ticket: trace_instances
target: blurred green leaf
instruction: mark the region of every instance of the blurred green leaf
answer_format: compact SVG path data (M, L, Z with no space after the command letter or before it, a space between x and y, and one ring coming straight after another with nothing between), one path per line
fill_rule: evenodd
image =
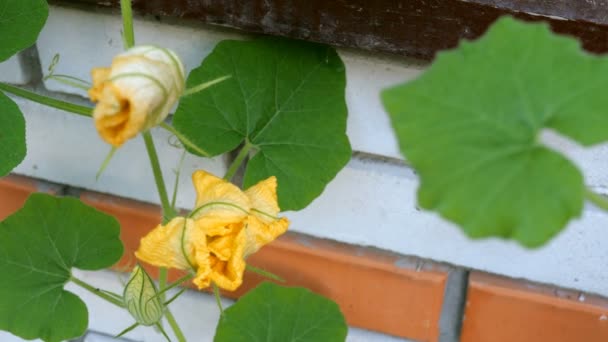
M440 53L432 66L418 80L383 91L382 98L397 134L402 152L420 175L418 200L421 207L438 211L443 217L460 225L470 237L496 236L514 239L528 247L540 246L564 228L569 220L581 214L585 190L582 174L567 158L543 145L539 138L542 129L551 129L586 146L608 141L608 96L604 95L608 87L608 58L586 54L574 39L553 34L546 24L520 22L508 17L500 20L477 42L463 42L456 50Z
M238 300L235 304L226 310L221 318L216 331L214 342L250 342L255 341L278 342L319 342L341 342L345 340L347 333L347 326L338 305L329 299L313 293L309 289L284 287L271 283L263 283Z

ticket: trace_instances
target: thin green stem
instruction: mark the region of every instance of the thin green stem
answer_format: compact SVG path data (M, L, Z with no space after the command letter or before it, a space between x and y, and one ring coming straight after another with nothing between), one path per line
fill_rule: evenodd
M223 306L221 300L219 288L215 283L212 283L213 292L216 300L216 302L220 311L220 314L223 315L224 311Z
M91 117L92 115L92 108L71 103L35 93L24 89L3 83L0 83L0 90L7 92L12 94L29 100L38 103L51 107L62 110L79 115Z
M151 300L157 297L162 297L162 300L164 300L165 293L169 290L174 288L180 285L194 277L194 274L188 274L177 280L171 284L167 286L165 283L165 287L160 290L159 291L156 295L149 299L147 300Z
M87 83L83 80L67 75L56 74L45 76L45 80L51 79L69 86L79 89L87 91L91 88L91 85Z
M247 156L253 146L249 141L246 141L245 145L243 146L241 150L233 161L226 173L224 177L225 180L231 180L234 175L244 160Z
M164 303L165 306L167 306L180 296L186 291L186 288L183 288L179 291L172 297L165 302Z
M168 131L177 137L182 143L185 146L196 152L200 155L206 157L210 157L210 154L202 149L196 145L183 135L179 132L172 126L166 123L162 122L158 126Z
M159 290L161 293L161 301L165 301L165 296L164 291L166 287L167 281L168 271L166 267L160 267L159 270Z
M589 189L586 189L586 191L585 195L587 199L599 208L603 210L608 211L608 197L605 196L597 193Z
M69 279L74 283L103 299L109 302L122 308L125 307L123 302L106 293L102 290L91 285L73 276Z
M255 267L251 265L247 264L246 266L246 270L260 275L265 277L271 279L281 282L285 282L285 279L282 278L270 272L260 268Z
M134 324L126 328L114 337L116 339L121 337L127 333L131 331L140 325L138 324L140 323L134 323Z
M171 202L171 206L175 212L176 211L176 202L179 184L181 169L182 169L184 160L186 155L186 151L184 150L180 158L177 169L175 173L175 179L172 197Z
M172 327L173 331L179 342L186 342L186 339L174 316L168 308L166 308L165 316L170 326Z
M145 131L147 132L142 133L147 151L148 153L155 181L159 194L160 199L163 213L163 224L167 223L170 219L174 217L176 214L170 204L166 188L161 169L158 157L150 131Z
M132 9L131 4L131 0L121 0L121 11L123 22L123 40L125 49L128 49L134 46L135 42L134 38L133 21Z
M165 309L165 317L172 328L176 337L177 337L179 342L186 342L186 339L180 327L172 313L167 306ZM159 289L161 293L160 298L161 296L161 302L165 302L165 290L167 282L167 269L162 266L159 270Z
M225 80L231 78L231 75L227 75L198 85L187 89L183 92L182 97L188 96L197 93Z
M99 180L100 177L109 164L112 158L118 149L116 147L112 146L109 152L102 163L97 173L96 174L96 181Z

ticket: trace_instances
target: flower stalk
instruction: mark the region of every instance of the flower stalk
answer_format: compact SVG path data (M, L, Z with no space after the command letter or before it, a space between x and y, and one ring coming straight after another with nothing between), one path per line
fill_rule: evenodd
M129 49L134 46L134 39L133 20L131 0L121 0L121 11L123 22L123 38L124 46L125 50Z
M224 177L225 180L230 181L240 166L248 155L250 151L253 146L247 139L245 143L245 144L239 152L238 154L231 164Z

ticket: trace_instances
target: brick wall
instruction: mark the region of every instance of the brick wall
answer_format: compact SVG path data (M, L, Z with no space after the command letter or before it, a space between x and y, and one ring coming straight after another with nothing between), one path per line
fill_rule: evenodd
M347 71L348 132L354 151L353 158L319 198L303 211L286 213L292 221L291 234L259 256L260 265L286 273L292 283L306 285L340 302L351 325L421 341L457 341L462 321L462 341L604 341L608 339L608 304L597 295L608 296L608 215L590 206L586 208L583 218L574 222L560 235L542 249L527 250L513 243L494 239L470 241L454 226L439 219L435 214L418 210L415 201L417 178L401 157L387 116L380 106L379 91L384 87L416 77L426 67L419 62L340 49ZM149 216L159 201L141 139L132 140L119 150L100 179L96 180L95 175L109 149L98 137L90 120L16 99L27 119L28 157L14 172L33 178L10 178L1 182L0 203L3 216L17 208L25 193L39 189L40 179L58 184L58 194L78 194L100 208L122 216L123 226L138 227L122 237L130 250L155 220ZM0 65L0 80L85 104L85 93L52 81L41 81L40 70L44 72L57 52L62 58L55 72L88 79L91 67L109 65L113 55L122 50L120 19L117 14L52 7L48 21L35 47ZM191 23L138 19L135 25L137 43L153 43L175 49L190 70L222 39L248 39L246 34ZM608 146L586 150L548 133L542 137L577 163L588 177L589 186L604 193L608 184ZM200 167L221 175L230 159L229 155L206 160L188 156L181 174L178 206L189 209L195 201L189 173ZM154 130L166 181L172 185L175 176L172 170L180 157L164 131ZM117 317L103 318L107 308L93 299L92 328L111 333L122 328ZM189 331L193 334L203 328L200 308L183 300L177 304L198 318ZM315 276L315 262L297 262L302 258L327 262L337 278ZM390 340L389 336L353 330L349 338L353 341ZM118 285L112 273L91 276L97 281ZM207 296L190 293L205 309L214 310ZM293 257L289 270L272 262L277 258L288 260ZM153 333L132 336L140 340L152 340ZM107 193L112 197L85 192L89 190ZM371 279L382 279L378 285Z

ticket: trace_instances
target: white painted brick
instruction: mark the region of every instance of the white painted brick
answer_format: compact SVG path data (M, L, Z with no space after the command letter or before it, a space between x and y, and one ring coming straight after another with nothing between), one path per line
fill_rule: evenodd
M219 316L219 312L215 299L212 295L191 290L188 290L171 304L171 310L183 331L187 341L204 342L212 342ZM101 333L114 336L134 322L126 310L120 309L70 282L66 287L67 290L76 294L86 302L89 312L89 329ZM110 271L90 272L75 271L75 276L88 283L100 288L117 293L122 293L123 284L126 280L125 275L118 274ZM361 329L350 328L346 342L386 342L407 341L386 335ZM166 342L166 339L151 327L144 327L140 326L123 336L131 341L154 342ZM20 342L24 340L5 332L0 331L0 341L7 342ZM115 341L104 339L100 335L95 339L88 339L85 341L96 342ZM223 299L223 306L228 308L234 301ZM166 330L173 341L173 335L169 326L165 325Z
M100 139L90 118L70 114L20 99L15 99L26 118L26 132L28 153L24 161L15 169L16 173L99 191L112 193L122 196L155 203L159 202L153 176L143 141L140 137L130 140L117 151L107 168L97 181L96 174L103 160L110 150L110 146ZM191 185L190 176L194 170L205 169L215 174L223 175L226 169L225 157L206 159L188 155L185 160L181 176L177 206L191 208L194 202L194 191ZM175 178L173 170L179 162L181 151L169 144L169 133L160 129L154 129L153 134L163 170L164 179L168 187L168 191L172 191Z
M17 54L5 61L0 63L0 82L4 82L14 84L27 84L30 80L30 73L23 69Z
M324 194L303 211L287 213L292 221L291 230L354 244L373 246L402 253L496 273L601 294L608 297L608 274L605 270L608 259L608 214L591 207L586 208L582 219L573 222L558 236L543 248L532 250L525 249L515 243L496 239L470 240L455 226L442 220L435 213L419 211L416 207L415 195L418 184L417 177L406 167L352 160L348 165L327 188Z
M347 81L346 98L349 110L348 126L347 131L353 150L396 158L403 159L399 149L396 137L391 125L389 116L385 111L380 100L380 92L386 88L415 78L423 71L421 67L405 60L401 62L386 58L383 59L353 52L341 50L340 54L345 64L347 72Z

